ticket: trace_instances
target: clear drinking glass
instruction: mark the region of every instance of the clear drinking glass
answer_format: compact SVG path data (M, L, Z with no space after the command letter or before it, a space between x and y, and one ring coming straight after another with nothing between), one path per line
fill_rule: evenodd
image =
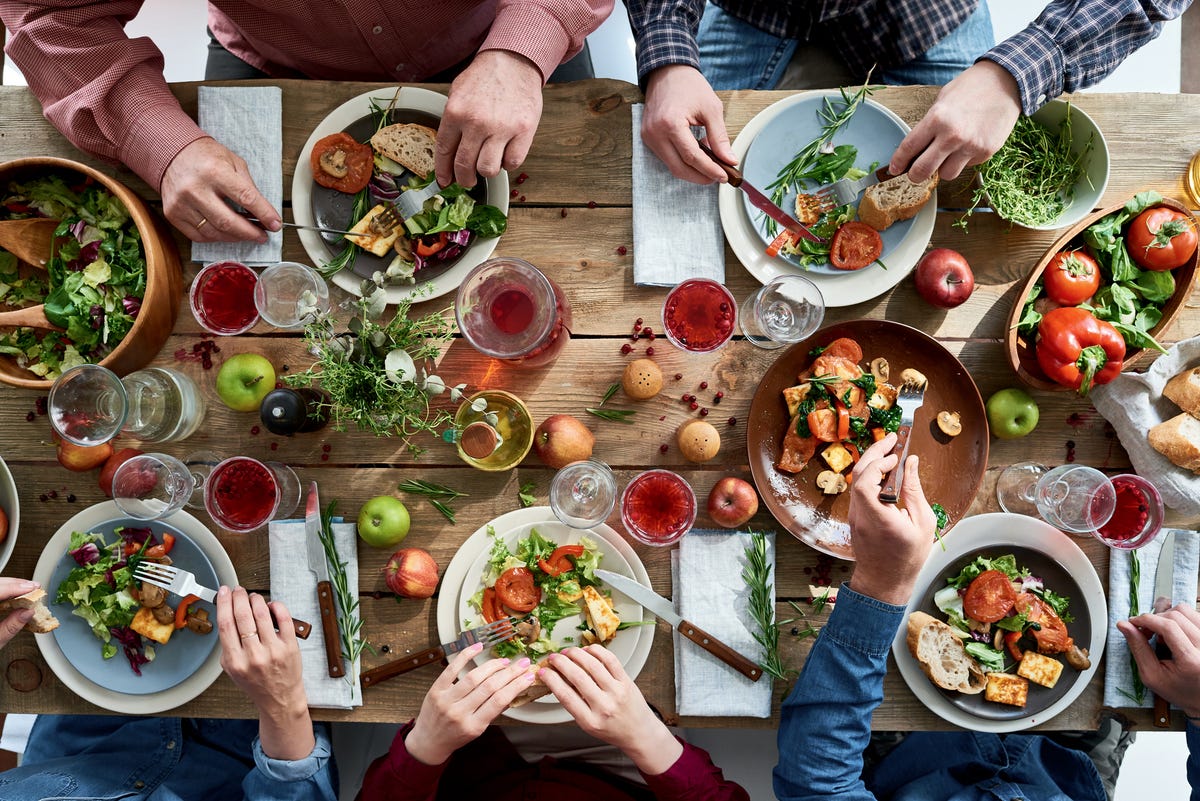
M639 541L652 546L666 546L677 542L693 525L697 512L697 504L694 492L686 480L671 471L656 469L641 473L628 483L621 497L621 520L628 533Z
M997 487L997 497L1000 505L1005 511L1033 516L1039 514L1047 522L1064 531L1075 533L1092 533L1107 523L1113 515L1116 505L1116 493L1112 481L1100 471L1083 465L1069 464L1049 469L1037 463L1020 463L1009 467L1000 476Z
M290 516L299 505L300 485L295 472L287 465L277 462L264 463L249 457L238 456L224 460L213 468L204 485L204 497L205 507L214 522L230 532L247 533L266 525L270 520Z
M92 364L83 364L65 371L53 384L48 398L48 411L53 429L67 441L83 446L93 446L110 440L120 433L142 442L154 444L185 439L197 430L204 418L205 405L198 387L190 377L174 369L154 367L136 371L122 379L106 368Z
M570 337L571 313L569 304L559 287L531 264L518 258L496 258L484 262L472 270L461 283L456 296L455 311L458 326L464 337L477 351L519 367L541 367L555 360Z
M799 275L781 275L770 281L743 302L738 318L742 332L751 344L764 349L776 349L785 345L803 341L819 328L824 318L825 304L819 288L807 278Z
M689 352L702 353L712 352L723 346L733 337L736 313L736 300L725 286L710 279L695 278L686 280L675 286L665 298L662 316L664 332L670 342L679 348Z
M611 513L615 505L617 494L616 479L607 464L594 459L572 462L557 471L552 481L549 495L550 505L557 518L567 526L580 529L592 528L603 523Z
M114 502L127 516L140 520L158 520L168 517L183 508L203 484L203 475L194 476L188 466L175 457L160 453L148 453L132 457L121 464L114 474L112 486Z
M305 265L293 262L280 262L262 271L254 288L254 300L258 313L264 321L278 328L291 329L303 327L314 315L313 308L320 313L328 312L330 305L328 285L319 273Z

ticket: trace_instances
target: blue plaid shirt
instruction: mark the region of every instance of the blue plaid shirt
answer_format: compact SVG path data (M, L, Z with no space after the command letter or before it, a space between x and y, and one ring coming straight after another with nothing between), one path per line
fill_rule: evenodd
M1005 67L1017 81L1025 113L1031 113L1053 97L1095 84L1138 48L1159 35L1163 22L1181 16L1192 0L1056 0L1029 26L982 56ZM718 4L729 13L778 37L830 42L850 68L864 77L872 64L884 69L897 67L923 53L956 28L978 6L977 0L723 0ZM695 37L705 0L625 0L635 36L639 79L643 86L650 71L673 63L700 67Z

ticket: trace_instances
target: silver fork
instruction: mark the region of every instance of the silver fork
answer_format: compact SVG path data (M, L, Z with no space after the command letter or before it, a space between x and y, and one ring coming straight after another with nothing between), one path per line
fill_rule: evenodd
M867 188L891 177L886 165L856 180L842 178L827 186L821 188L813 194L821 203L821 209L823 213L840 206L855 202L863 191Z
M910 435L916 411L922 406L925 388L925 384L908 381L901 386L896 402L902 413L901 423L897 431L897 442L893 451L899 455L899 460L895 468L884 477L884 481L878 497L880 501L887 503L898 503L903 480L903 467L908 451Z
M214 590L199 583L191 572L169 565L147 561L141 561L134 570L134 579L157 586L181 597L192 595L211 603L215 601L216 594ZM293 624L297 638L307 639L312 627L305 621L293 618Z
M365 688L426 665L434 663L463 650L477 643L482 643L485 649L511 638L516 634L515 624L522 622L525 618L503 617L491 623L476 627L463 632L452 642L436 646L387 663L363 673L360 678L362 686Z
M401 192L397 202L401 216L406 219L420 213L427 200L442 191L435 177L426 187L418 189L411 189Z

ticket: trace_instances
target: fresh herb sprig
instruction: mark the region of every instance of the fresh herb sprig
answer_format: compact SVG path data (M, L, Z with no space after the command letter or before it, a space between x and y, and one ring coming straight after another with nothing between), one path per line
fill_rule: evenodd
M1129 550L1130 591L1129 618L1136 617L1140 612L1139 594L1140 584L1140 562L1137 549ZM1131 652L1129 658L1131 670L1133 693L1128 692L1121 688L1117 688L1120 692L1140 706L1144 702L1146 688L1141 678L1136 660Z
M419 495L426 497L432 506L452 524L456 523L456 516L454 511L447 503L461 497L468 497L468 494L453 489L443 485L418 479L407 479L398 485L399 490L407 493Z
M636 410L625 410L594 408L588 407L585 410L592 415L611 422L618 422L632 425L634 422L631 417L636 414Z
M361 616L356 614L359 608L359 599L355 588L350 586L346 568L347 562L343 560L337 550L332 529L332 522L337 502L333 501L328 504L321 514L321 525L319 535L329 569L331 584L334 592L339 630L341 635L341 649L343 658L353 663L368 645L362 634L363 622ZM346 675L349 680L352 672Z
M755 640L764 650L759 665L763 671L774 678L786 681L798 672L784 666L779 655L779 633L775 618L772 567L768 560L766 535L761 532L751 532L751 544L745 551L746 563L742 571L742 577L749 591L749 608L756 630L752 633Z
M533 493L536 487L536 483L531 481L520 485L518 492L518 500L521 507L526 508L535 504L537 499Z
M608 388L604 394L598 406L602 406L612 398L620 387L620 383L613 383Z

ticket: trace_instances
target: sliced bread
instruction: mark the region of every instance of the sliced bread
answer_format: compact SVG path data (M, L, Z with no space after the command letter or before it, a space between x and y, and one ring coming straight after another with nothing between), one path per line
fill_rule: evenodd
M1180 373L1171 378L1163 389L1163 395L1175 403L1184 411L1196 417L1200 417L1200 366Z
M1148 434L1148 439L1151 446L1177 466L1200 474L1200 419L1186 413L1182 413L1151 428Z
M867 188L859 205L858 214L860 220L881 232L898 221L909 219L916 215L929 200L939 180L936 173L927 180L919 184L913 183L905 173Z
M44 600L46 593L45 589L38 588L22 595L0 602L0 615L6 616L10 612L20 609L34 609L34 615L25 625L25 630L37 633L47 633L59 627L59 622L45 605Z
M434 171L435 163L436 131L426 126L415 124L394 124L381 129L372 136L370 141L371 145L376 151L398 163L422 178L425 178Z
M907 644L910 651L932 682L942 688L967 694L976 694L982 692L987 683L986 675L976 660L966 653L964 644L949 625L923 612L913 612L908 619Z
M542 663L532 663L526 672L533 675L532 683L520 692L509 704L510 709L518 708L547 695L551 693L550 688L543 683L538 672L543 668L552 669L551 663L543 661Z

